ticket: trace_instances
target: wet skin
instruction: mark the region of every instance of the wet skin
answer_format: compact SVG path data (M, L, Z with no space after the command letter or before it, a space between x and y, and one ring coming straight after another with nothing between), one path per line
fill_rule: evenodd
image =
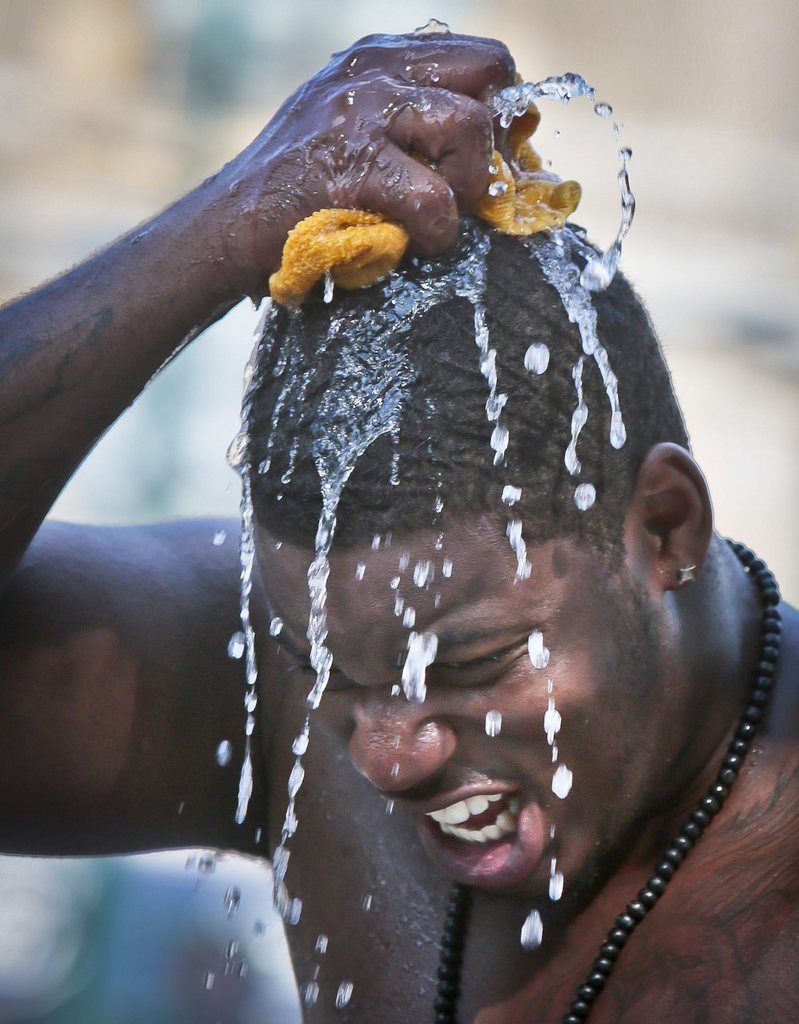
M513 60L501 42L448 35L425 38L374 36L355 44L294 94L248 148L173 206L65 274L0 309L0 842L3 852L45 855L98 854L203 845L264 856L255 831L264 822L274 843L282 819L292 740L301 726L308 680L302 671L308 551L275 548L259 534L261 583L253 599L257 623L267 626L270 600L287 623L279 645L261 628L260 761L248 823L233 824L243 728L241 665L226 656L228 638L238 627L237 524L196 520L120 529L42 523L56 497L93 445L171 355L244 296L261 296L293 223L322 206L360 206L401 220L418 250L435 255L454 239L459 218L486 187L491 146L504 142L483 101L515 78ZM429 1018L447 888L452 877L468 878L478 890L465 962L460 1021L499 1024L557 1021L614 916L643 883L656 856L715 767L740 709L757 630L752 588L712 534L709 497L697 469L685 454L660 445L643 463L625 523L623 572L614 576L565 539L531 551L531 581L513 584L513 560L501 531L474 520L447 529L444 550L455 562L452 578L421 591L403 577L404 598L441 640L424 705L389 696L406 643L389 586L400 550L441 563L429 533L395 539L391 549L333 554L329 639L342 671L316 717L287 881L307 899L300 923L288 933L299 981L312 976L317 933L331 936L320 977L323 997L309 1019L397 1023ZM785 607L786 645L774 701L750 761L724 810L629 946L591 1022L796 1022L799 1003L797 760L799 632L796 613ZM485 789L515 793L523 806L517 837L485 853L440 839L424 813L459 795ZM547 675L563 720L559 756L574 772L574 788L563 802L550 791L552 766L543 728ZM520 950L520 923L535 899L544 915L545 943L533 954ZM525 639L539 627L553 656L546 672L530 668ZM555 906L543 899L551 854L566 877L565 897ZM344 977L356 983L350 1007L334 1011L331 995ZM675 593L677 567L702 566L697 584ZM231 764L219 769L213 754L223 737L234 742ZM501 735L485 736L487 710L504 714ZM503 637L455 638L491 627ZM368 563L364 581L354 581L358 560ZM229 531L225 544L211 544L220 527ZM397 800L389 817L381 793Z
M757 640L758 608L751 585L721 542L711 542L713 590L726 598L719 608L705 608L707 581L689 591L657 593L634 556L615 574L567 539L533 548L530 580L514 580L515 558L496 523L476 520L447 530L441 551L432 531L398 538L374 552L369 545L331 557L328 644L339 667L315 717L289 877L292 891L317 894L307 901L300 927L289 931L300 981L312 975L314 934L337 929L330 904L352 908L345 925L369 929L361 939L346 938L344 955L330 947L336 969L349 978L364 955L376 946L409 952L396 930L420 945L408 971L432 984L434 948L449 880L459 878L478 889L466 966L462 1020L557 1022L615 916L642 886L669 840L711 782L738 719ZM786 964L796 965L797 841L788 835L796 820L796 616L789 612L785 679L774 713L732 798L630 946L595 1010L595 1020L790 1020L799 993ZM302 586L312 554L260 533L259 549L270 615L280 614L285 628L262 654L278 714L264 719L268 776L285 778L291 766L286 740L303 720L304 698L315 676L307 666L307 600ZM479 846L438 838L425 813L465 793L514 791L542 824L520 828L509 855L494 855L499 844ZM439 635L439 656L427 672L428 696L422 705L391 694L409 635L395 614L391 578L402 575L398 591L416 611L415 629ZM558 737L559 756L575 772L573 789L562 802L550 790L553 767L543 725L548 675L564 722ZM406 1020L407 1002L391 1016L395 972L378 979L368 965L360 977L362 1007L372 998L385 1008L385 1020ZM536 953L522 952L517 936L532 904L543 911L545 942ZM528 634L541 628L552 656L546 670L533 669L527 651ZM557 905L546 898L552 855L567 878L564 896ZM420 590L411 580L414 564L429 558L437 568L433 583ZM270 810L272 840L278 837L286 798L278 785ZM501 710L504 725L498 738L485 735L485 713ZM341 851L332 879L320 850ZM376 893L370 918L357 908L366 892ZM455 561L450 580L439 572L446 555ZM430 987L417 1012L429 1013ZM395 800L391 818L385 816L385 798ZM407 551L410 565L400 574L399 561Z

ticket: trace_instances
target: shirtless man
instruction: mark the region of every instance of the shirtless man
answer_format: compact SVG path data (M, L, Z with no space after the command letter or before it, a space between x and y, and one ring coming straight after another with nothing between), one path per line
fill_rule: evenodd
M469 887L473 902L460 971L457 1021L496 1024L574 1022L794 1022L799 1016L797 757L799 621L758 573L766 594L714 531L708 490L692 458L654 338L638 301L622 280L595 301L620 381L629 436L619 461L602 439L604 394L593 376L585 384L592 412L579 453L596 474L596 510L575 511L559 445L575 402L569 369L557 368L557 347L580 346L557 298L512 239L492 245L487 301L491 331L510 347L543 339L553 352L546 399L530 399L507 462L518 467L530 578L517 580L486 444L483 399L466 366L471 314L461 299L432 314L406 344L429 363L432 396L403 419L399 491L377 482L387 449L375 444L345 490L331 561L327 637L336 670L314 721L287 881L306 906L288 935L300 984L321 961L320 996L307 1019L398 1022L454 1019L445 999L433 1010L441 931L453 880ZM237 621L239 568L233 544L212 545L215 523L197 521L118 529L44 523L49 507L94 443L173 354L244 296L261 297L291 226L318 208L348 206L383 212L404 224L418 252L445 260L459 238L460 219L484 192L495 134L486 97L514 80L513 61L497 41L445 36L367 38L339 56L294 95L244 153L160 215L73 270L0 310L0 547L4 585L0 616L0 718L2 849L10 854L100 854L204 845L264 856L279 840L293 739L302 723L308 686L307 580L316 515L301 413L272 436L276 460L300 442L296 475L278 504L274 473L254 480L258 574L253 600L260 673L254 792L244 824L234 823L243 740L242 667L225 653ZM415 609L415 629L439 638L423 703L395 696L409 633L395 613L396 588ZM500 840L484 836L472 810L461 837L441 828L466 799L498 797L510 829ZM565 800L552 792L553 749L542 726L549 678L563 720L557 739L574 780ZM252 419L254 449L263 448L275 397L266 350ZM731 742L747 732L754 671L764 720L715 783ZM532 951L519 943L520 927L532 906L540 908L545 940ZM312 360L329 312L311 302L303 358ZM234 741L230 767L200 770L197 751L212 752L224 737ZM428 474L410 472L434 437L445 438ZM438 574L438 586L416 586L408 572L428 560ZM566 881L561 900L547 899L553 856ZM343 977L355 983L349 1006L333 1010L333 994ZM727 800L690 819L714 783ZM444 481L441 520L431 523L436 474ZM491 709L502 713L501 734L487 737L484 720ZM443 961L444 993L458 975L458 955ZM276 327L278 350L298 341L285 321ZM285 624L273 641L265 627L275 615ZM330 936L324 958L313 950L319 932ZM376 293L344 299L356 311ZM599 955L593 984L575 996ZM375 894L369 915L360 906L365 892Z

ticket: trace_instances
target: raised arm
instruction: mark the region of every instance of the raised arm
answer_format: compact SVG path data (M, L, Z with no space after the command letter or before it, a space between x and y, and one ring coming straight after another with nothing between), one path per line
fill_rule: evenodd
M107 532L54 526L29 547L54 500L93 445L171 356L240 299L263 297L290 228L310 213L325 207L361 208L386 214L401 222L420 251L435 254L455 239L459 217L484 193L493 145L492 119L482 98L513 81L513 63L505 47L498 42L448 35L369 37L341 54L293 95L246 150L174 205L70 271L0 309L0 594L0 803L21 827L4 848L28 848L38 820L43 845L100 848L192 840L188 828L170 833L163 823L187 785L186 764L193 764L196 737L224 737L230 713L218 681L232 672L224 659L224 637L235 623L235 560L212 556L209 527L202 543L191 528ZM227 816L231 787L206 793L208 816ZM227 841L225 828L197 829L197 841ZM82 781L84 774L103 799L91 811ZM160 621L169 625L164 634L151 626Z

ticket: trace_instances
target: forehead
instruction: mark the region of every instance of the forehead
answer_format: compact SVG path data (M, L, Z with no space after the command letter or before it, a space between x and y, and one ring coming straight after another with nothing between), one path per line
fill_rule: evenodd
M336 552L334 541L330 557L327 603L329 645L336 657L367 657L393 663L406 645L409 630L437 633L441 642L471 632L542 624L561 606L585 563L585 555L569 540L554 540L527 549L532 569L529 579L516 579L516 556L496 519L476 518L453 525L441 533L431 530L398 535L378 535L356 547ZM260 528L256 534L258 560L272 614L280 616L288 635L304 648L309 608L307 575L314 551L283 543Z

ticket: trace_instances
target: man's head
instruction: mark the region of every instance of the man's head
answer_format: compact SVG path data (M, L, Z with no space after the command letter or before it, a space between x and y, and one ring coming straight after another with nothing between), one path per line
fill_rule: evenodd
M690 765L670 764L672 737L662 723L686 716L691 697L679 681L680 654L669 637L675 560L700 563L710 536L709 505L701 476L683 446L687 441L666 368L643 306L622 278L595 299L601 337L617 375L628 440L619 451L609 445L610 407L592 360L584 361L583 388L589 415L576 447L583 473L575 479L563 465L577 396L571 370L583 354L580 338L525 243L493 236L484 299L490 347L497 350L498 391L509 396L501 417L510 434L505 467L494 467L485 405L489 390L479 367L474 305L451 290L469 292L461 249L433 264L410 264L386 285L342 298L332 309L319 300L298 315L278 314L269 351L262 351L251 410L252 487L258 527L258 555L272 612L283 620L279 656L307 663L308 573L324 487L329 500L337 450L348 465L330 561L327 610L328 642L336 669L315 720L347 746L353 765L384 795L405 801L433 858L451 875L488 888L529 893L546 889L552 855L571 884L590 881L665 788L682 780ZM399 684L411 632L438 638L423 704L406 698ZM532 571L528 579L516 579L516 560L505 534L508 518L520 518ZM545 373L532 375L523 362L532 343L545 343L551 356ZM574 488L579 479L595 484L597 503L584 512L575 507ZM521 487L522 499L510 509L500 499L505 485ZM430 307L410 321L393 315L415 302ZM295 698L299 708L311 680L298 671ZM495 796L480 815L461 800ZM500 712L501 731L488 736L488 712ZM442 829L442 824L472 830L467 836Z

